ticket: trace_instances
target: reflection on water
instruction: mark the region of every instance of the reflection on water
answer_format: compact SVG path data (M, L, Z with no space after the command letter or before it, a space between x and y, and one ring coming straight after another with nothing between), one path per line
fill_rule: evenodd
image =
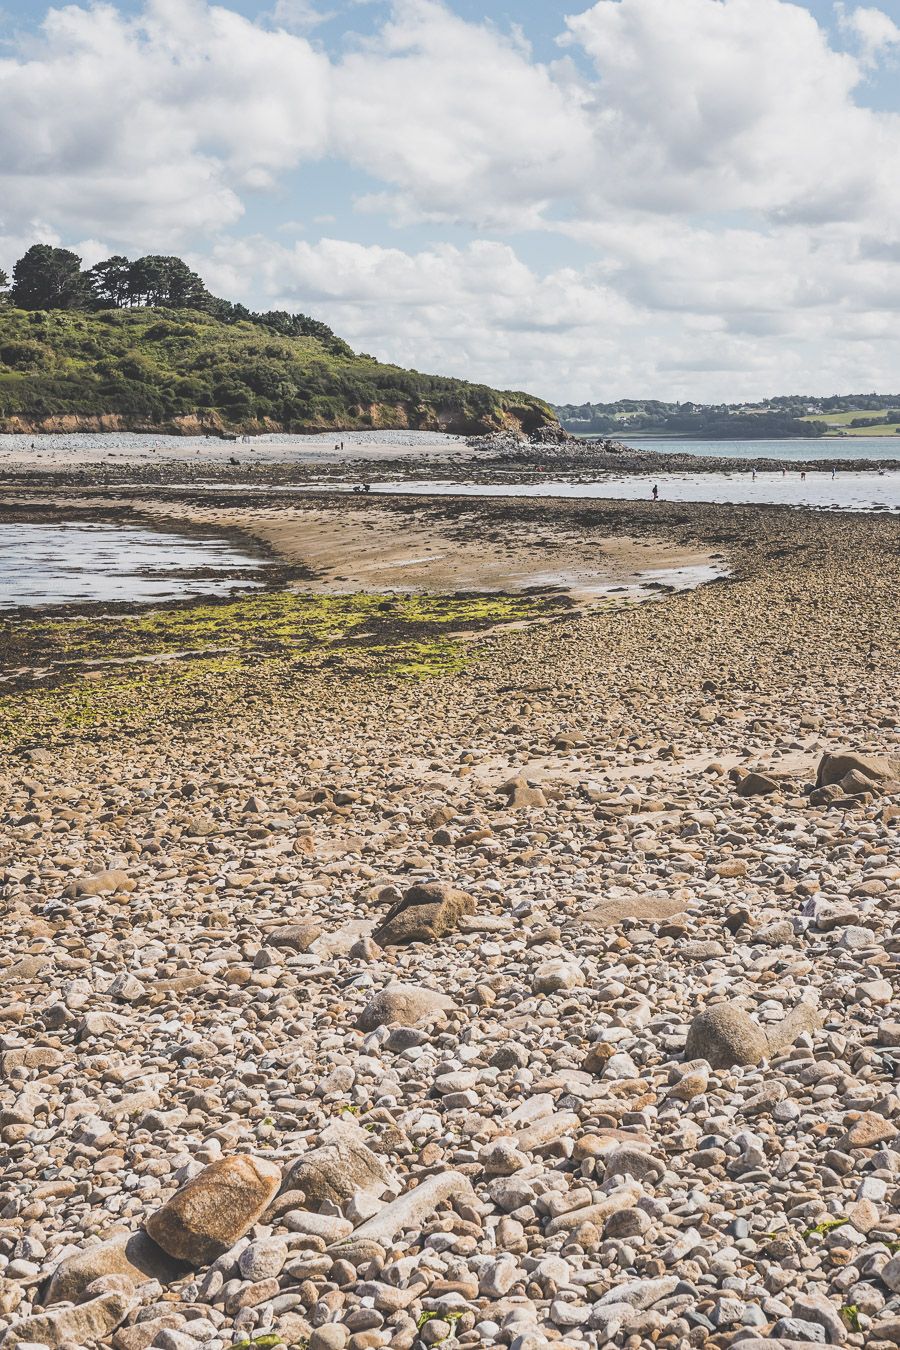
M172 600L185 597L227 595L238 583L242 590L262 583L235 579L235 572L261 567L261 562L222 540L192 538L135 526L71 523L32 524L0 523L0 608L88 602Z
M654 475L611 475L587 482L541 480L528 483L490 484L410 481L373 483L371 492L437 495L581 498L594 499L648 500L655 484L663 501L773 505L777 504L818 509L857 510L900 510L900 471L831 473L810 471L804 479L795 469L785 474L775 472L752 474L747 472L711 473L673 473Z

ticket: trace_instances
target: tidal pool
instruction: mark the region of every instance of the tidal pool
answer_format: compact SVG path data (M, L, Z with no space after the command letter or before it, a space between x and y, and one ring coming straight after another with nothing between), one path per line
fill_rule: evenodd
M92 523L4 523L0 523L0 609L43 605L117 601L134 602L228 595L235 590L245 591L263 584L243 575L264 565L262 560L240 550L226 540L197 538L140 526Z

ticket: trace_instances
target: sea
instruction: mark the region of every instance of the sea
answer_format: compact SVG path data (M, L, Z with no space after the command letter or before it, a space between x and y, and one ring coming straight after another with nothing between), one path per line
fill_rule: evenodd
M893 459L900 465L900 435L875 437L809 438L762 440L712 440L659 437L628 437L625 443L630 447L641 451L720 458L769 458L783 461Z

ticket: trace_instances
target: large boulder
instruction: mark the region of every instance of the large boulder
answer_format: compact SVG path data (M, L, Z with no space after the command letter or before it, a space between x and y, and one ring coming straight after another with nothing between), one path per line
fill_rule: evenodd
M299 953L307 953L311 947L323 934L321 926L312 922L282 925L269 932L266 939L269 946L280 948L286 948Z
M666 921L686 911L684 901L665 896L640 896L631 894L626 896L604 898L597 905L579 915L579 921L591 929L603 930L617 926L625 921L639 921L645 923L656 923Z
M770 794L779 790L779 783L768 775L756 771L752 771L741 777L737 784L736 792L739 797L746 798Z
M768 1055L768 1041L762 1028L744 1011L729 1003L721 1003L707 1009L694 1018L689 1031L685 1052L686 1060L705 1060L714 1069L728 1068L737 1065L756 1065Z
M370 1239L388 1249L400 1233L409 1230L418 1232L439 1206L449 1199L470 1205L476 1198L470 1180L458 1171L447 1171L429 1177L388 1205L360 1226L353 1235L355 1241Z
M859 775L875 784L883 784L900 782L900 756L880 756L856 752L851 750L841 750L824 754L817 770L816 788L821 788L835 784L840 785L849 774Z
M282 1188L285 1192L300 1191L304 1194L304 1208L315 1211L326 1201L341 1206L357 1192L364 1191L379 1195L387 1188L396 1186L396 1181L388 1166L362 1141L360 1128L338 1121L324 1132L321 1145L304 1155L289 1169Z
M85 1247L82 1251L63 1260L53 1272L43 1302L48 1305L60 1302L77 1302L84 1291L96 1278L108 1275L126 1275L137 1284L154 1279L166 1286L184 1272L184 1267L165 1252L143 1230L133 1233L123 1233L97 1245Z
M373 933L374 941L383 947L416 942L435 942L455 929L461 916L475 913L475 903L471 896L444 883L433 882L414 885L391 908Z
M812 1002L803 998L782 1021L766 1031L743 1010L730 1003L717 1004L697 1015L691 1024L685 1050L685 1060L705 1060L714 1069L730 1068L736 1065L755 1065L793 1043L801 1034L817 1029L821 1024L821 1018Z
M507 798L506 807L513 810L546 808L548 804L547 799L540 787L530 782L522 775L509 781L500 787L499 792Z
M64 1306L45 1313L38 1313L23 1319L9 1328L0 1342L6 1350L24 1343L57 1348L69 1342L81 1346L88 1343L106 1341L110 1335L122 1322L135 1305L137 1300L120 1293L106 1293L76 1306Z
M66 894L71 898L90 897L122 891L131 892L136 888L137 883L119 868L87 876L74 877L67 888Z
M192 1266L208 1265L231 1247L257 1222L280 1187L282 1179L281 1170L274 1162L245 1155L237 1155L212 1163L188 1182L145 1222L146 1233L169 1255Z
M373 997L362 1011L357 1024L360 1029L367 1032L373 1031L384 1025L398 1024L411 1026L426 1019L432 1019L457 1007L454 1001L448 996L429 988L396 982L388 986Z

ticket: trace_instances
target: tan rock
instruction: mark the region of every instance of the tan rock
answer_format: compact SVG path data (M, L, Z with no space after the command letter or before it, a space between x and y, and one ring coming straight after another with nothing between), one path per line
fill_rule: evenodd
M209 1264L230 1247L258 1221L281 1184L281 1170L274 1162L245 1155L237 1155L212 1163L187 1183L145 1223L146 1233L170 1256L194 1266Z
M656 897L630 895L625 897L606 898L580 915L580 922L593 929L600 930L615 927L627 920L637 920L647 923L662 922L684 912L684 901L664 896Z
M358 1020L358 1027L364 1031L372 1031L383 1025L397 1024L412 1025L426 1018L434 1017L454 1009L456 1005L450 997L429 988L396 982L387 986L372 998L363 1010Z
M543 808L548 805L546 796L540 788L528 782L526 778L520 776L509 781L500 788L500 792L507 797L507 807L514 810L530 808Z
M395 1181L391 1171L373 1151L358 1137L363 1132L357 1127L338 1123L328 1129L326 1141L299 1159L290 1169L284 1181L285 1189L303 1191L305 1208L316 1211L325 1201L340 1205L350 1199L358 1190L380 1194Z
M899 1130L889 1120L875 1112L864 1112L851 1126L844 1138L842 1147L857 1148L869 1148L896 1138Z
M56 1347L70 1341L82 1346L88 1342L104 1340L122 1323L135 1304L136 1300L121 1294L109 1293L76 1306L67 1306L27 1317L10 1327L0 1343L7 1350L24 1342Z
M122 870L115 869L88 876L84 876L73 879L68 888L68 893L71 898L109 894L119 891L132 892L138 884Z
M166 1285L177 1277L184 1269L143 1232L123 1234L97 1245L85 1247L82 1251L62 1261L53 1272L44 1302L48 1305L64 1301L75 1302L93 1281L103 1276L122 1275L130 1277L135 1284L154 1278Z
M736 790L738 797L746 798L775 793L779 788L778 782L772 778L759 772L750 772L744 776L738 784Z
M900 757L880 756L848 750L825 753L818 767L816 784L817 788L836 784L840 785L847 775L853 773L858 774L875 783L885 783L900 780Z
M435 942L455 929L461 916L475 913L476 906L471 896L446 884L434 882L416 885L408 889L400 900L395 903L372 934L374 941L383 947L401 945L412 942Z

